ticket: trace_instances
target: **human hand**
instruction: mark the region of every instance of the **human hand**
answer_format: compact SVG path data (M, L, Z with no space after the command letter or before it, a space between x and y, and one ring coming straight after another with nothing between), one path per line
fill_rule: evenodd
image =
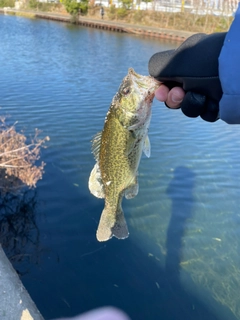
M149 65L149 74L164 84L159 87L156 91L155 96L158 100L163 101L171 108L175 108L180 107L185 115L192 117L196 117L200 115L204 120L212 122L218 120L219 102L222 96L222 90L218 72L218 57L222 48L226 33L216 33L211 35L199 34L195 34L184 41L180 47L175 50L171 50L157 53L150 58Z
M183 100L185 95L185 91L180 87L174 87L170 90L166 85L162 84L155 92L155 98L160 101L165 103L169 108L176 109L180 108L180 106Z

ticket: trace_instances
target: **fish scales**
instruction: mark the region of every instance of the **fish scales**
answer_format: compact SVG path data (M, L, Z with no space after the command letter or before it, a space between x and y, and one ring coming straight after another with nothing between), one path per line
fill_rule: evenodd
M97 239L100 241L106 241L113 236L122 239L128 237L128 230L121 205L123 196L129 199L137 195L138 191L137 172L142 152L143 150L149 157L150 147L147 134L151 115L151 105L154 95L155 89L159 86L158 82L149 76L142 76L137 74L133 69L129 69L128 75L123 80L118 92L114 97L111 105L106 117L103 131L94 138L93 143L93 152L97 161L90 175L89 182L89 188L92 194L100 198L105 198L105 206L101 216L97 232Z
M103 183L112 182L107 186L105 188L105 198L111 203L114 199L114 192L121 192L125 190L127 186L127 176L129 181L132 178L134 161L129 161L129 156L126 152L127 148L127 144L131 136L131 132L123 127L116 117L112 111L107 119L104 128L102 136L103 141L108 141L108 143L102 144L100 155L99 163L100 169L102 176Z

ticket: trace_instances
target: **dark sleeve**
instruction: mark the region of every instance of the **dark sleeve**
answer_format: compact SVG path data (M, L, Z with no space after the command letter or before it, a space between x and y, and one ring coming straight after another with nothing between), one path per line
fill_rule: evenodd
M240 124L240 3L238 9L236 13L235 18L225 38L224 44L219 57L219 75L223 92L223 94L219 104L220 110L219 115L221 119L229 124Z

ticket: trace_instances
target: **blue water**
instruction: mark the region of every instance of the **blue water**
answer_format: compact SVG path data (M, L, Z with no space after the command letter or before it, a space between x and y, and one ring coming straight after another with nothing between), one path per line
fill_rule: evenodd
M175 48L178 44L165 41L74 26L62 23L0 15L0 106L2 115L9 115L8 123L18 122L16 128L31 136L36 128L42 130L41 137L49 136L48 148L42 150L41 158L46 164L44 176L34 191L27 191L22 195L5 198L5 208L14 208L12 212L0 215L1 242L23 282L45 319L76 315L87 310L104 305L112 305L121 308L129 314L133 320L240 319L240 300L239 296L240 278L240 215L239 211L240 131L239 126L230 126L220 121L210 124L198 119L189 119L178 110L170 110L155 100L153 107L153 116L150 129L152 152L150 160L143 156L139 170L140 193L135 199L123 201L123 207L131 236L123 242L115 239L105 243L97 242L95 235L98 222L103 206L103 201L92 196L87 187L89 174L94 164L90 141L95 133L102 129L104 118L112 98L129 67L133 67L139 74L147 74L147 63L152 54L158 51Z

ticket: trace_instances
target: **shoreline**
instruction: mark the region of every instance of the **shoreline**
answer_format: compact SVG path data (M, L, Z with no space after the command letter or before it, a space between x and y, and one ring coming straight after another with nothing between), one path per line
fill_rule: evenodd
M182 31L162 28L158 28L149 26L137 25L127 23L111 21L106 19L102 20L93 18L89 18L84 16L80 16L77 24L81 26L96 28L115 32L128 33L134 34L140 36L156 37L162 39L170 40L175 41L182 42L190 36L194 34L194 32ZM72 22L71 21L71 16L62 14L45 12L37 11L23 10L19 10L8 8L0 8L0 13L21 16L30 18L34 18L50 20L68 23Z
M0 304L0 310L1 320L4 318L10 320L16 319L27 320L44 320L40 312L30 296L26 289L23 285L17 273L12 266L11 262L9 261L0 244L0 278L1 286L0 291L1 295Z

